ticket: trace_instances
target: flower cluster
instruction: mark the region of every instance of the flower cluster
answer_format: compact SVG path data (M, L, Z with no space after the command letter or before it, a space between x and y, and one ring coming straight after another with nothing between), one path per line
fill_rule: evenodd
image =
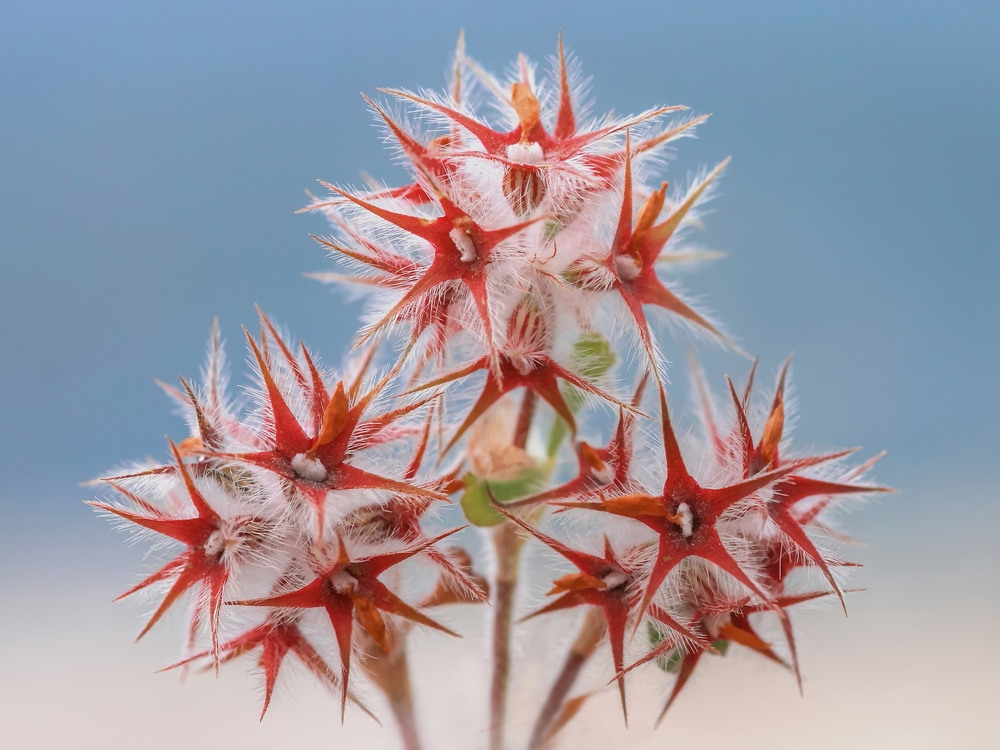
M446 94L385 90L398 111L368 100L409 169L409 184L353 190L334 186L304 209L325 215L333 233L316 238L336 259L338 271L313 275L366 295L367 314L343 369L328 368L303 344L296 345L261 312L260 335L246 334L255 385L233 395L217 327L200 385L163 386L186 415L189 431L163 464L135 466L104 479L120 497L91 504L172 549L164 565L122 595L160 592L141 637L182 599L188 603L186 652L174 668L199 663L214 667L251 653L263 671L265 712L285 659L291 655L339 695L341 716L349 702L368 713L366 694L382 692L408 749L421 746L406 654L408 631L417 627L458 635L446 622L450 605L480 606L491 623L490 748L505 746L508 687L518 665L509 644L539 619L565 609L578 613L578 634L539 706L527 746L548 746L586 700L581 667L606 646L604 679L616 685L626 713L626 674L640 667L676 674L661 719L702 658L738 644L800 672L788 609L807 600L844 594L829 513L843 497L885 491L862 480L876 459L852 467L848 451L802 456L787 439L788 363L770 390L754 386L756 364L741 391L729 379L720 405L695 366L701 438L679 435L670 414L660 322L673 323L733 348L718 324L684 297L669 273L674 266L706 257L686 240L727 161L680 187L647 184L668 150L706 120L674 105L624 119L584 117L578 78L560 43L552 77L541 81L523 56L507 83L492 77L458 48L451 85ZM548 549L557 561L547 598L516 622L518 584L545 572L525 570L520 552L525 543ZM454 499L481 540L443 522ZM758 621L770 617L780 626L780 643L764 637Z

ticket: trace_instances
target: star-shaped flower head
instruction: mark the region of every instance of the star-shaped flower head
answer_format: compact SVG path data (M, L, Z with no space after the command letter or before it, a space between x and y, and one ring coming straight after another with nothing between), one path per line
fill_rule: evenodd
M582 205L584 193L609 188L621 159L595 148L597 144L637 124L687 108L682 106L659 107L635 117L583 129L578 122L565 54L560 37L558 61L558 101L555 112L546 118L533 77L533 72L524 56L519 58L519 78L507 89L469 60L471 67L497 99L503 114L512 122L512 128L494 127L462 109L457 101L447 102L392 89L387 92L440 115L470 135L473 142L463 149L462 139L452 135L436 157L458 162L463 159L483 159L503 166L501 189L513 212L520 217L530 215L552 191L553 183L562 180L569 184L552 201L556 221L565 225ZM698 118L642 141L641 151L651 151L678 137L706 118ZM429 171L436 166L431 161Z
M527 532L574 564L580 572L568 574L554 581L548 595L557 595L556 599L526 617L528 619L551 612L583 605L597 606L603 610L616 674L623 713L627 725L627 712L623 674L624 668L624 645L628 621L633 614L639 597L636 585L637 568L619 557L615 552L608 538L604 536L604 551L602 557L575 550L547 535L508 512L501 505L495 505L496 509ZM682 637L694 643L701 643L704 639L663 612L670 627Z
M352 634L355 615L363 629L386 652L390 647L382 612L392 614L452 635L457 634L413 608L386 587L378 578L386 570L422 552L441 540L461 530L460 528L446 532L400 552L377 554L355 560L351 558L342 539L338 538L338 550L335 562L326 568L311 582L297 590L269 597L231 602L236 605L299 608L322 608L327 612L337 640L342 669L341 684L341 717L343 721L347 701L352 647Z
M578 472L577 476L556 487L513 502L504 503L507 509L556 501L576 497L593 497L600 493L629 493L641 489L631 475L631 468L635 446L634 441L635 414L620 407L617 425L613 436L604 448L595 448L585 441L581 441L576 444L578 463ZM643 377L632 400L632 407L638 409L647 378Z
M623 409L632 408L556 362L551 356L552 334L548 317L533 295L524 295L509 318L505 343L497 352L495 366L491 366L491 359L488 354L459 369L421 384L410 392L418 392L461 380L481 370L486 371L486 379L479 397L444 449L445 454L483 414L506 394L521 387L532 391L548 403L575 434L576 424L574 416L559 387L560 380Z
M592 509L634 519L651 528L658 536L658 548L639 610L643 614L669 573L688 557L696 557L716 565L766 602L772 599L733 556L722 541L717 524L725 512L781 478L801 468L841 457L842 453L803 459L789 463L781 468L727 486L716 488L703 487L688 473L670 420L665 393L659 384L666 472L664 485L660 495L634 494L593 501L555 503L567 507Z
M312 361L307 356L307 373L296 365L291 369L308 406L307 425L302 425L272 374L272 368L264 351L248 333L247 338L259 371L266 398L264 413L265 429L259 440L261 448L247 452L205 451L205 455L217 460L235 461L263 468L285 479L307 498L315 510L317 522L316 540L321 541L325 524L326 500L331 493L359 490L373 490L441 500L448 499L439 493L416 484L371 473L352 464L353 455L382 442L390 426L425 403L417 401L386 413L365 417L374 399L392 376L393 370L362 395L340 380L331 393ZM280 348L287 360L292 353L281 343ZM262 343L268 339L262 334Z
M651 661L665 659L676 664L677 675L670 693L656 721L658 726L689 680L705 653L724 654L730 643L736 643L754 651L785 668L789 666L757 632L749 620L752 615L780 611L783 624L790 622L785 610L794 605L826 596L832 592L820 591L796 595L775 597L774 602L751 604L749 598L734 602L721 593L719 599L712 599L712 592L705 595L710 599L694 614L700 630L706 632L712 643L712 647L693 650L681 648L669 639L662 642L618 675L623 676L634 669ZM793 659L793 667L801 687L794 642L789 624L785 629ZM663 612L654 606L650 610L651 616L659 621Z
M270 612L262 623L219 645L219 664L224 664L259 649L257 662L264 675L264 696L260 717L262 721L268 709L281 667L288 655L294 655L320 682L339 693L341 689L340 679L308 640L300 627L300 617L291 610L274 609ZM209 656L211 652L200 652L158 671L164 671L186 666L191 663ZM366 713L374 717L366 706L349 694L349 699Z
M142 638L183 594L194 587L199 589L189 625L189 638L193 636L203 618L207 620L212 643L212 652L218 660L218 629L224 590L234 571L248 553L252 555L266 545L271 526L248 507L245 512L223 516L211 506L195 483L176 446L171 440L170 446L175 461L174 469L181 479L184 492L196 515L186 517L176 517L150 503L116 482L108 482L139 509L132 510L97 501L88 502L94 507L182 544L186 549L161 568L119 596L116 601L162 581L172 581L162 600L135 640Z
M440 217L400 213L326 183L322 183L345 201L386 222L429 247L431 255L429 263L415 267L406 256L383 250L354 258L368 265L378 263L376 283L394 289L404 289L403 293L379 319L364 329L356 344L361 345L384 330L406 320L418 322L432 315L441 305L440 295L448 289L464 288L477 313L486 345L491 351L495 345L492 316L495 303L491 301L492 276L515 273L522 252L507 241L544 217L495 228L476 220L443 191L427 172L428 185L432 186L436 207L441 213ZM403 149L419 169L424 168L420 160L425 149L397 129L397 135L414 150Z
M657 272L657 261L667 244L681 226L687 216L728 163L727 158L691 189L679 203L672 208L666 219L657 223L666 201L667 182L654 191L633 218L632 152L626 139L624 184L616 231L607 254L600 257L585 257L565 271L565 275L570 282L597 291L613 291L619 294L635 323L638 335L654 373L660 378L660 356L653 342L644 306L651 305L664 310L728 343L726 337L707 319L685 303L663 283Z

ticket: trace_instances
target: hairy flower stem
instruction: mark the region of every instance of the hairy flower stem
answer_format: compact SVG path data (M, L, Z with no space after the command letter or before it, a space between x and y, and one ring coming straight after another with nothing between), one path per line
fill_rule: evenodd
M538 396L536 392L526 388L518 415L513 438L513 444L516 448L525 449L529 435L531 426L535 412Z
M490 750L502 750L510 668L510 633L512 621L514 596L518 577L519 555L524 538L512 523L505 521L493 528L492 537L496 559L496 577L492 590L491 602L493 615L492 664L490 692ZM528 388L524 394L519 411L512 441L514 446L523 450L526 446L535 412L537 394Z
M583 619L580 629L566 656L562 667L536 720L529 745L529 750L542 750L550 737L549 729L558 716L567 696L584 665L600 643L606 630L606 621L600 608L592 608Z
M519 572L519 554L525 538L513 523L505 521L492 528L492 538L496 560L496 577L492 590L491 604L493 613L492 632L492 669L490 687L490 721L489 750L502 750L503 746L510 667L510 635L515 591Z
M363 630L359 639L365 645L369 658L363 662L365 669L375 684L384 694L393 713L402 742L402 750L422 750L418 732L409 672L405 632L396 632L396 640L389 652L383 652Z

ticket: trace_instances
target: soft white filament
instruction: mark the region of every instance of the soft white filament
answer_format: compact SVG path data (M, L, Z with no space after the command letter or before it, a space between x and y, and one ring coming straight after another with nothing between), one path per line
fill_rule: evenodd
M215 529L209 536L204 545L204 550L207 555L212 556L221 554L227 548L227 541L224 532L219 529Z
M506 154L509 161L521 164L530 165L536 165L542 162L544 158L543 150L539 144L532 142L530 143L517 143L509 145L506 150Z
M346 595L356 590L358 582L356 578L345 570L339 570L331 574L329 578L330 583L335 591L340 594Z
M622 571L614 571L604 576L602 579L608 589L613 589L618 587L625 583L629 580L629 576Z
M686 538L691 536L693 532L693 514L690 508L686 502L681 502L677 508L677 513L681 519L681 530L682 536Z
M296 474L302 478L318 483L323 482L327 479L328 474L326 469L322 462L315 458L311 458L302 452L294 456L291 460L291 467Z
M460 253L461 260L466 263L470 263L474 261L479 257L473 240L469 234L456 227L449 232L449 236Z
M639 264L636 259L629 255L618 255L615 259L615 269L618 275L622 280L629 281L634 280L638 275L641 269Z

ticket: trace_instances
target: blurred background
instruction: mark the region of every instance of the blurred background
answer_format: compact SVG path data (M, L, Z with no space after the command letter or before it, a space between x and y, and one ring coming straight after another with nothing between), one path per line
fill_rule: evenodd
M78 484L128 460L165 455L164 435L185 436L155 380L198 375L212 319L219 316L238 383L242 381L241 325L255 326L255 301L333 364L345 350L358 309L301 274L331 267L307 233L325 230L319 217L295 214L318 179L360 185L362 170L391 181L399 178L360 95L379 86L441 88L460 28L465 28L469 55L499 73L522 51L541 63L555 53L558 30L592 82L597 114L681 103L714 117L680 147L665 176L672 181L733 154L700 243L729 255L685 278L771 374L791 350L801 411L796 431L800 446L888 449L875 476L900 490L855 513L846 527L866 543L847 621L833 608L796 617L806 690L800 699L791 676L734 651L698 674L656 735L648 730L666 685L634 689L638 748L697 742L699 747L841 748L997 748L996 698L1000 695L1000 648L990 633L1000 613L1000 519L995 476L1000 436L997 187L1000 170L1000 4L983 2L694 3L508 2L503 3L141 2L36 2L5 5L0 32L0 315L4 334L0 372L0 735L6 748L198 748L222 741L241 748L292 747L296 737L317 747L394 747L360 712L340 728L332 698L306 679L282 688L261 725L255 678L234 665L221 679L152 674L178 653L178 630L167 624L133 647L143 609L108 602L143 570L142 554L81 502L101 492ZM448 686L425 702L441 719L428 747L473 747L486 740L461 700L478 667L475 643ZM744 374L745 359L707 352L710 378ZM462 715L472 739L465 746L444 740L445 710ZM599 746L601 720L576 747ZM606 721L619 723L611 698Z

